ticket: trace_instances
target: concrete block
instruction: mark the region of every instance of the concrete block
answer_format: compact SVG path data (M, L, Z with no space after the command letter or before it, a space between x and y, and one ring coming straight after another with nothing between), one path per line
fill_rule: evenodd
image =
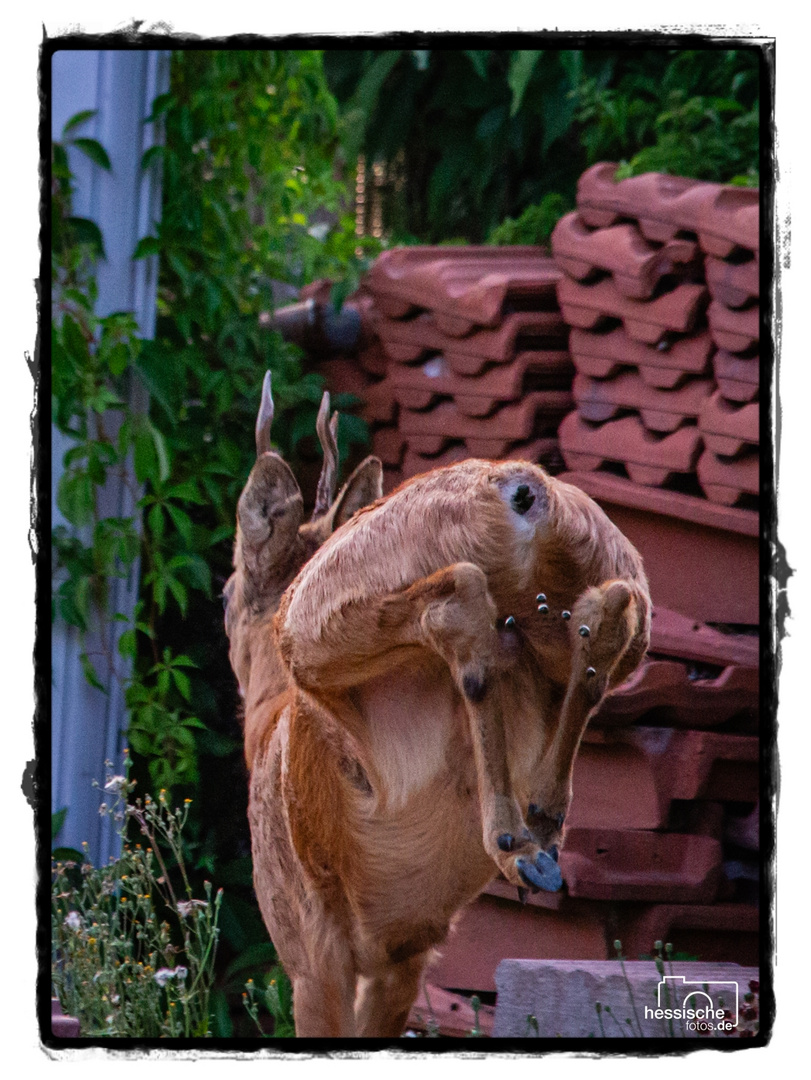
M705 1022L682 1017L666 1018L666 1010L681 1011L711 1009L714 1013L729 1012L734 1024L752 981L759 981L758 969L727 963L680 962L666 965L664 982L652 961L626 961L624 974L619 961L518 960L506 959L498 966L495 977L498 995L492 1037L524 1037L536 1035L529 1016L535 1017L540 1038L619 1038L631 1036L671 1037L671 1031L676 1038L682 1038L682 1023L688 1039L708 1034L688 1028L691 1023L721 1023L718 1015ZM726 1034L715 1030L709 1034L726 1038Z

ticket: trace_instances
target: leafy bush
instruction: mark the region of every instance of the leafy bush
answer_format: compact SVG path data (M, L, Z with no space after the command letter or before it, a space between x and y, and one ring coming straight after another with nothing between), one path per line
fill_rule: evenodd
M150 790L166 789L168 799L196 795L182 841L191 881L214 874L229 887L220 913L227 968L213 998L216 1032L232 1033L224 991L237 998L246 973L276 958L252 899L245 770L237 722L238 706L217 595L230 571L236 500L253 462L255 412L263 373L272 370L276 412L273 437L291 461L314 445L315 418L322 388L320 378L304 372L296 349L259 325L259 316L311 278L326 276L349 288L376 244L355 238L350 185L344 182L335 103L325 83L318 51L175 52L170 91L156 100L146 121L163 126L166 140L145 153L142 168L162 172L163 204L160 226L138 243L134 258L159 255L158 318L154 340L142 340L131 312L97 317L95 273L105 248L98 226L73 214L69 148L86 154L100 170L111 166L104 148L81 133L92 112L73 117L53 150L53 421L72 441L57 496L68 525L54 531L54 615L86 634L112 617L123 622L118 657L105 658L124 681L135 776ZM128 459L134 467L136 515L118 518L105 515L100 491L110 475L121 474ZM131 573L140 554L140 598L132 621L106 608L111 580ZM342 455L367 436L363 422L346 415L339 434ZM133 407L132 387L140 383L149 390L149 412ZM91 657L82 654L89 681L103 686Z
M496 227L555 195L573 207L577 180L586 167L600 160L618 161L627 173L655 170L726 182L757 183L760 61L758 47L727 49L711 46L686 50L658 47L628 49L450 50L338 50L325 53L325 68L342 110L348 145L371 160L386 162L391 178L385 218L393 238L435 242L461 237L475 243L495 236ZM534 234L545 237L546 222Z

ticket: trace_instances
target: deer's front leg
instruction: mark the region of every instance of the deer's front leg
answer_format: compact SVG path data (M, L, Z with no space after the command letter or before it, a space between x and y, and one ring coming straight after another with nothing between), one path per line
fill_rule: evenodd
M545 749L527 818L531 834L544 848L561 843L563 826L572 796L572 776L574 760L587 724L608 691L626 678L638 665L647 649L649 638L649 604L647 596L632 582L614 580L586 590L573 607L570 623L572 666L566 694L549 743Z
M562 883L557 865L530 836L513 792L509 772L498 681L506 663L496 626L496 611L483 571L472 563L460 563L444 568L400 591L383 596L357 597L308 633L297 632L283 600L276 624L280 652L295 682L313 696L352 687L401 663L408 647L430 648L445 660L465 703L474 752L485 849L509 882L554 890Z

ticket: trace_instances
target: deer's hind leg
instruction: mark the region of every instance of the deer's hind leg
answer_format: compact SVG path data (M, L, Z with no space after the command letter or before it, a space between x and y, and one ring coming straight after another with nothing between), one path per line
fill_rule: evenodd
M497 613L483 571L472 563L459 563L446 567L400 591L388 595L356 598L325 618L323 624L308 632L297 632L287 617L284 599L275 623L279 650L295 684L315 697L349 688L393 668L407 657L409 649L431 649L445 660L462 697L467 712L476 767L483 828L483 846L505 877L515 885L533 883L555 891L562 882L556 865L529 834L511 784L499 682L505 663L496 626Z
M421 977L430 955L429 950L392 965L384 973L369 977L360 977L355 1012L357 1034L362 1037L398 1037L403 1033L410 1009L418 995Z
M650 618L648 595L636 583L623 580L613 580L585 590L574 605L569 626L572 654L571 673L564 700L555 724L551 739L544 751L528 812L527 819L532 835L546 848L561 842L563 823L571 801L574 760L589 719L596 711L608 690L618 685L637 667L648 647Z

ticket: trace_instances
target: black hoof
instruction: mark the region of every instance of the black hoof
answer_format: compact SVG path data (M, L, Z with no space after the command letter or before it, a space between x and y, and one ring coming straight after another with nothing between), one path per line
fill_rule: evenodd
M485 679L480 679L472 674L468 674L463 677L463 691L468 700L474 703L478 703L483 700L487 692L488 687Z
M552 845L548 850L547 854L552 858L555 863L558 863L559 859L559 850L557 845Z
M563 813L559 813L555 818L555 824L558 829L562 828L565 819L565 815Z
M516 859L516 866L522 879L531 889L553 892L558 891L562 886L562 878L560 870L556 862L546 852L540 851L533 863L521 858Z
M500 835L497 839L497 844L500 850L504 852L509 852L513 849L514 843L514 837L510 834L506 833Z
M524 888L519 886L517 889L518 897L519 901L522 905L526 905L527 895L527 890Z

